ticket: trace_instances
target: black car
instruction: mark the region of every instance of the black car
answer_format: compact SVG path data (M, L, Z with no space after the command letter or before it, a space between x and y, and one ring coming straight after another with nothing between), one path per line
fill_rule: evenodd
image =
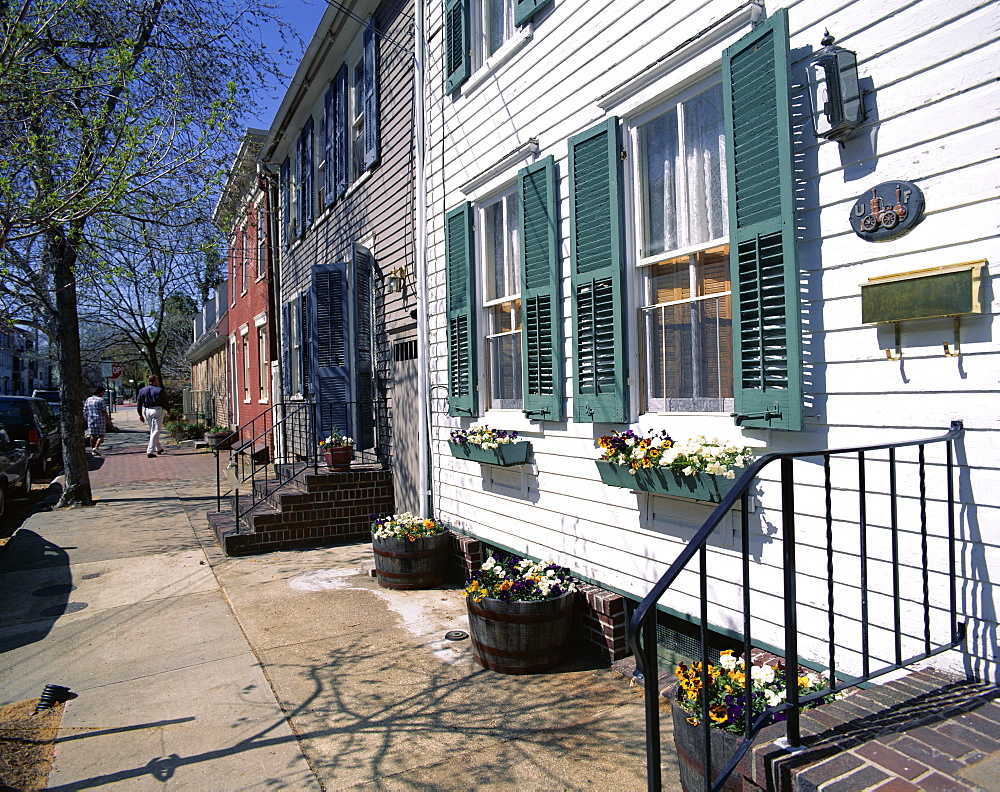
M60 389L34 389L31 395L36 398L40 398L47 402L55 415L58 417L60 413Z
M27 454L12 441L6 431L0 428L0 519L6 511L6 502L8 498L27 497L31 488L31 475L29 467Z
M30 465L33 473L40 474L51 464L60 464L62 459L61 434L60 422L44 399L21 396L0 396L0 424L5 427L10 438L14 441L25 441Z

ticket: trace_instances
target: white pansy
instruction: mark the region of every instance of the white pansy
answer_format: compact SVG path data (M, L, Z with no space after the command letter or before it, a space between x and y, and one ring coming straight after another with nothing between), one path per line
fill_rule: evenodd
M683 475L688 476L694 476L697 471L693 467L689 465L682 470Z
M719 664L727 671L733 670L737 665L737 658L730 654L722 654L720 658Z
M753 666L751 669L751 677L753 682L757 684L768 684L774 681L775 675L773 667L768 665L764 665L762 666Z
M779 705L781 702L781 697L774 691L770 689L765 689L763 692L767 706L771 707Z

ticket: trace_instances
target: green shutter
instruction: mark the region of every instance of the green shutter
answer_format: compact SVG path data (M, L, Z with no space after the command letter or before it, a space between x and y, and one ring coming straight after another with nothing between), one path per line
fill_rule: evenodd
M563 420L562 320L560 294L559 235L554 157L550 156L519 171L519 182L522 232L520 236L523 384L524 412L527 417L539 420Z
M473 264L472 208L468 202L446 214L447 321L449 358L449 416L474 416L478 415L477 372L475 353L477 344L475 288Z
M734 323L734 419L738 425L754 428L802 429L802 399L801 340L795 230L791 134L787 10L779 9L765 23L726 50L723 58L731 248L732 307Z
M613 117L569 140L570 214L570 237L574 347L573 376L573 400L574 420L578 422L625 422L628 418L626 381L628 376L624 350L625 339L623 262L624 254L620 131L617 118Z
M318 438L325 438L336 428L349 435L352 430L350 416L350 380L349 355L347 267L345 263L325 263L313 265L309 304L311 325L314 329L314 342L310 344L307 353L311 359L310 369L312 377L311 388L317 402Z
M516 0L515 9L515 25L519 26L528 22L540 8L547 4L551 0Z
M471 63L470 46L468 0L446 0L445 7L445 93L451 93L469 77Z

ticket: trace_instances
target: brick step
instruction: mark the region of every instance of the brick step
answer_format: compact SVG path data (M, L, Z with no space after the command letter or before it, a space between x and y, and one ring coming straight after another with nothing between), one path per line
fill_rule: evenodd
M801 713L802 750L790 754L774 743L785 735L784 724L774 724L761 732L753 749L752 778L744 778L744 791L777 789L804 792L816 790L903 792L907 790L975 790L994 787L996 767L1000 767L1000 688L927 668L867 690L858 690L845 698Z
M275 480L253 482L253 499L250 491L229 497L229 508L237 513L247 512L238 525L226 523L224 527L215 530L224 551L231 555L245 555L302 546L315 546L369 538L372 514L390 514L394 511L392 473L377 466L360 466L345 472L294 470L289 466L279 465L277 473L283 477L295 473L292 480L279 485ZM209 517L214 529L221 518Z

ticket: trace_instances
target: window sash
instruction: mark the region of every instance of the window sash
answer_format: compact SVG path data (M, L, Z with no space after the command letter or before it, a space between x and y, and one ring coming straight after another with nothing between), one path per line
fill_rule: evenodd
M639 236L638 243L640 263L728 238L728 195L726 187L725 140L721 83L705 88L699 88L681 97L671 106L660 108L650 117L642 118L635 128L636 174L638 188Z
M523 387L521 338L520 227L519 196L515 188L479 208L478 234L483 274L484 292L481 305L485 315L484 366L487 382L488 409L521 409L523 405Z
M646 270L649 298L639 312L639 324L643 354L643 389L646 412L725 412L733 410L733 335L731 301L727 251L715 249L716 259L707 259L697 254L673 258L678 267L672 285L668 271L658 273L652 269ZM675 299L657 299L657 285L674 293Z

